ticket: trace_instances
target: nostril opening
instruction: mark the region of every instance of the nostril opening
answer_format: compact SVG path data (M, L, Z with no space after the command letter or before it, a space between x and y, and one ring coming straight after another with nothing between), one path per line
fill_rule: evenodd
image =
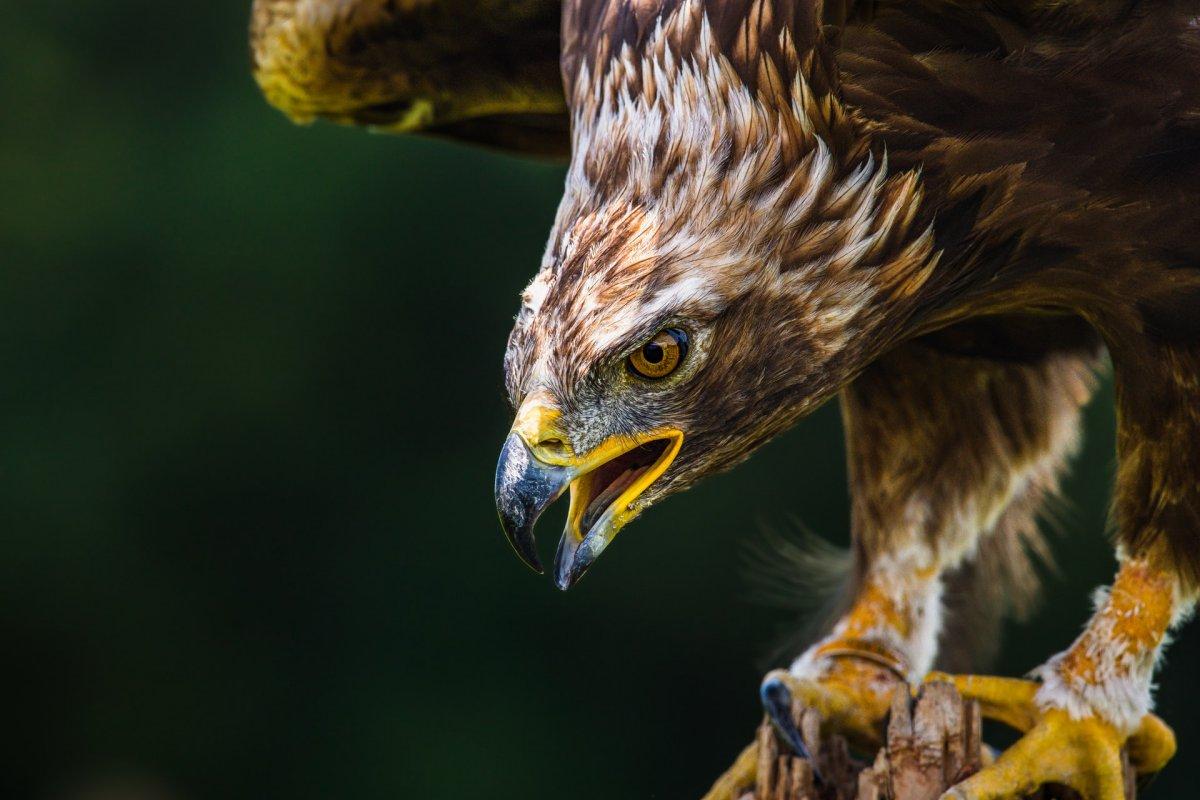
M565 448L565 444L561 438L549 438L543 440L538 443L538 448L553 452L562 452Z

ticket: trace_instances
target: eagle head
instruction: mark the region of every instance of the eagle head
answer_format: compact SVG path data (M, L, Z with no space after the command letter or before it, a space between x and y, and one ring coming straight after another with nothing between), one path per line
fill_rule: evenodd
M844 132L849 122L832 98L817 96L797 66L790 81L754 86L739 73L702 18L664 20L634 53L627 43L609 63L580 69L573 101L573 156L562 201L541 268L525 291L505 357L506 386L517 416L502 451L495 483L498 510L508 539L526 563L541 572L531 529L545 507L569 490L571 507L556 559L555 582L563 590L576 582L622 528L653 503L739 461L838 390L904 325L936 260L928 227L920 221L920 181L914 172L889 176L885 162Z

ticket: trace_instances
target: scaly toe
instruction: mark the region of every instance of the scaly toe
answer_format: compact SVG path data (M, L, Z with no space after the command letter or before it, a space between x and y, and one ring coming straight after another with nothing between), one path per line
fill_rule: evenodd
M993 764L942 796L956 800L1015 800L1026 796L1046 784L1058 784L1071 788L1088 800L1123 800L1125 794L1120 750L1123 738L1113 726L1096 718L1072 719L1062 710L1050 710L1012 747Z
M1033 681L993 676L957 675L934 672L926 676L925 682L943 681L952 683L963 697L978 701L983 716L1003 723L1021 732L1029 731L1038 721L1040 714L1034 699L1040 685Z
M1138 728L1125 743L1132 766L1138 774L1147 774L1160 771L1174 756L1177 748L1175 735L1172 729L1160 718L1153 714L1148 714L1142 720Z
M1023 733L1031 730L1044 717L1035 700L1039 684L1033 681L989 676L953 675L934 672L926 677L926 681L947 681L953 683L963 697L979 701L983 716L999 721ZM1139 727L1125 742L1132 766L1139 775L1160 771L1176 753L1176 741L1173 731L1157 716L1148 713L1143 719ZM1093 724L1103 724L1092 719Z

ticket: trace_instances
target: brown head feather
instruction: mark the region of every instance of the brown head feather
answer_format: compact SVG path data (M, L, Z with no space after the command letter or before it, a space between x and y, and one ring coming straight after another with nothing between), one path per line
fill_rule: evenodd
M709 15L702 0L653 5L621 1L568 10L605 20L603 25L570 27L593 35L574 41L567 57L574 155L542 269L527 290L505 363L512 400L543 388L560 402L574 446L586 449L611 434L668 424L685 430L684 450L666 475L645 496L645 502L739 460L839 387L870 354L906 325L937 260L928 220L920 211L922 191L916 172L889 174L885 158L871 153L855 119L830 92L813 5L752 2L740 14ZM668 322L687 327L696 341L691 367L677 378L649 388L628 379L621 367L623 357Z

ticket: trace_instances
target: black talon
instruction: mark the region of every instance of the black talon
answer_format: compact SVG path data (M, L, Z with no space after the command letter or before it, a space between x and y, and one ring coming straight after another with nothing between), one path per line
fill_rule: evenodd
M804 742L792 716L792 695L783 681L777 678L769 678L763 682L760 691L761 700L765 711L779 735L786 741L796 755L809 761L815 779L819 784L824 782L815 761Z

